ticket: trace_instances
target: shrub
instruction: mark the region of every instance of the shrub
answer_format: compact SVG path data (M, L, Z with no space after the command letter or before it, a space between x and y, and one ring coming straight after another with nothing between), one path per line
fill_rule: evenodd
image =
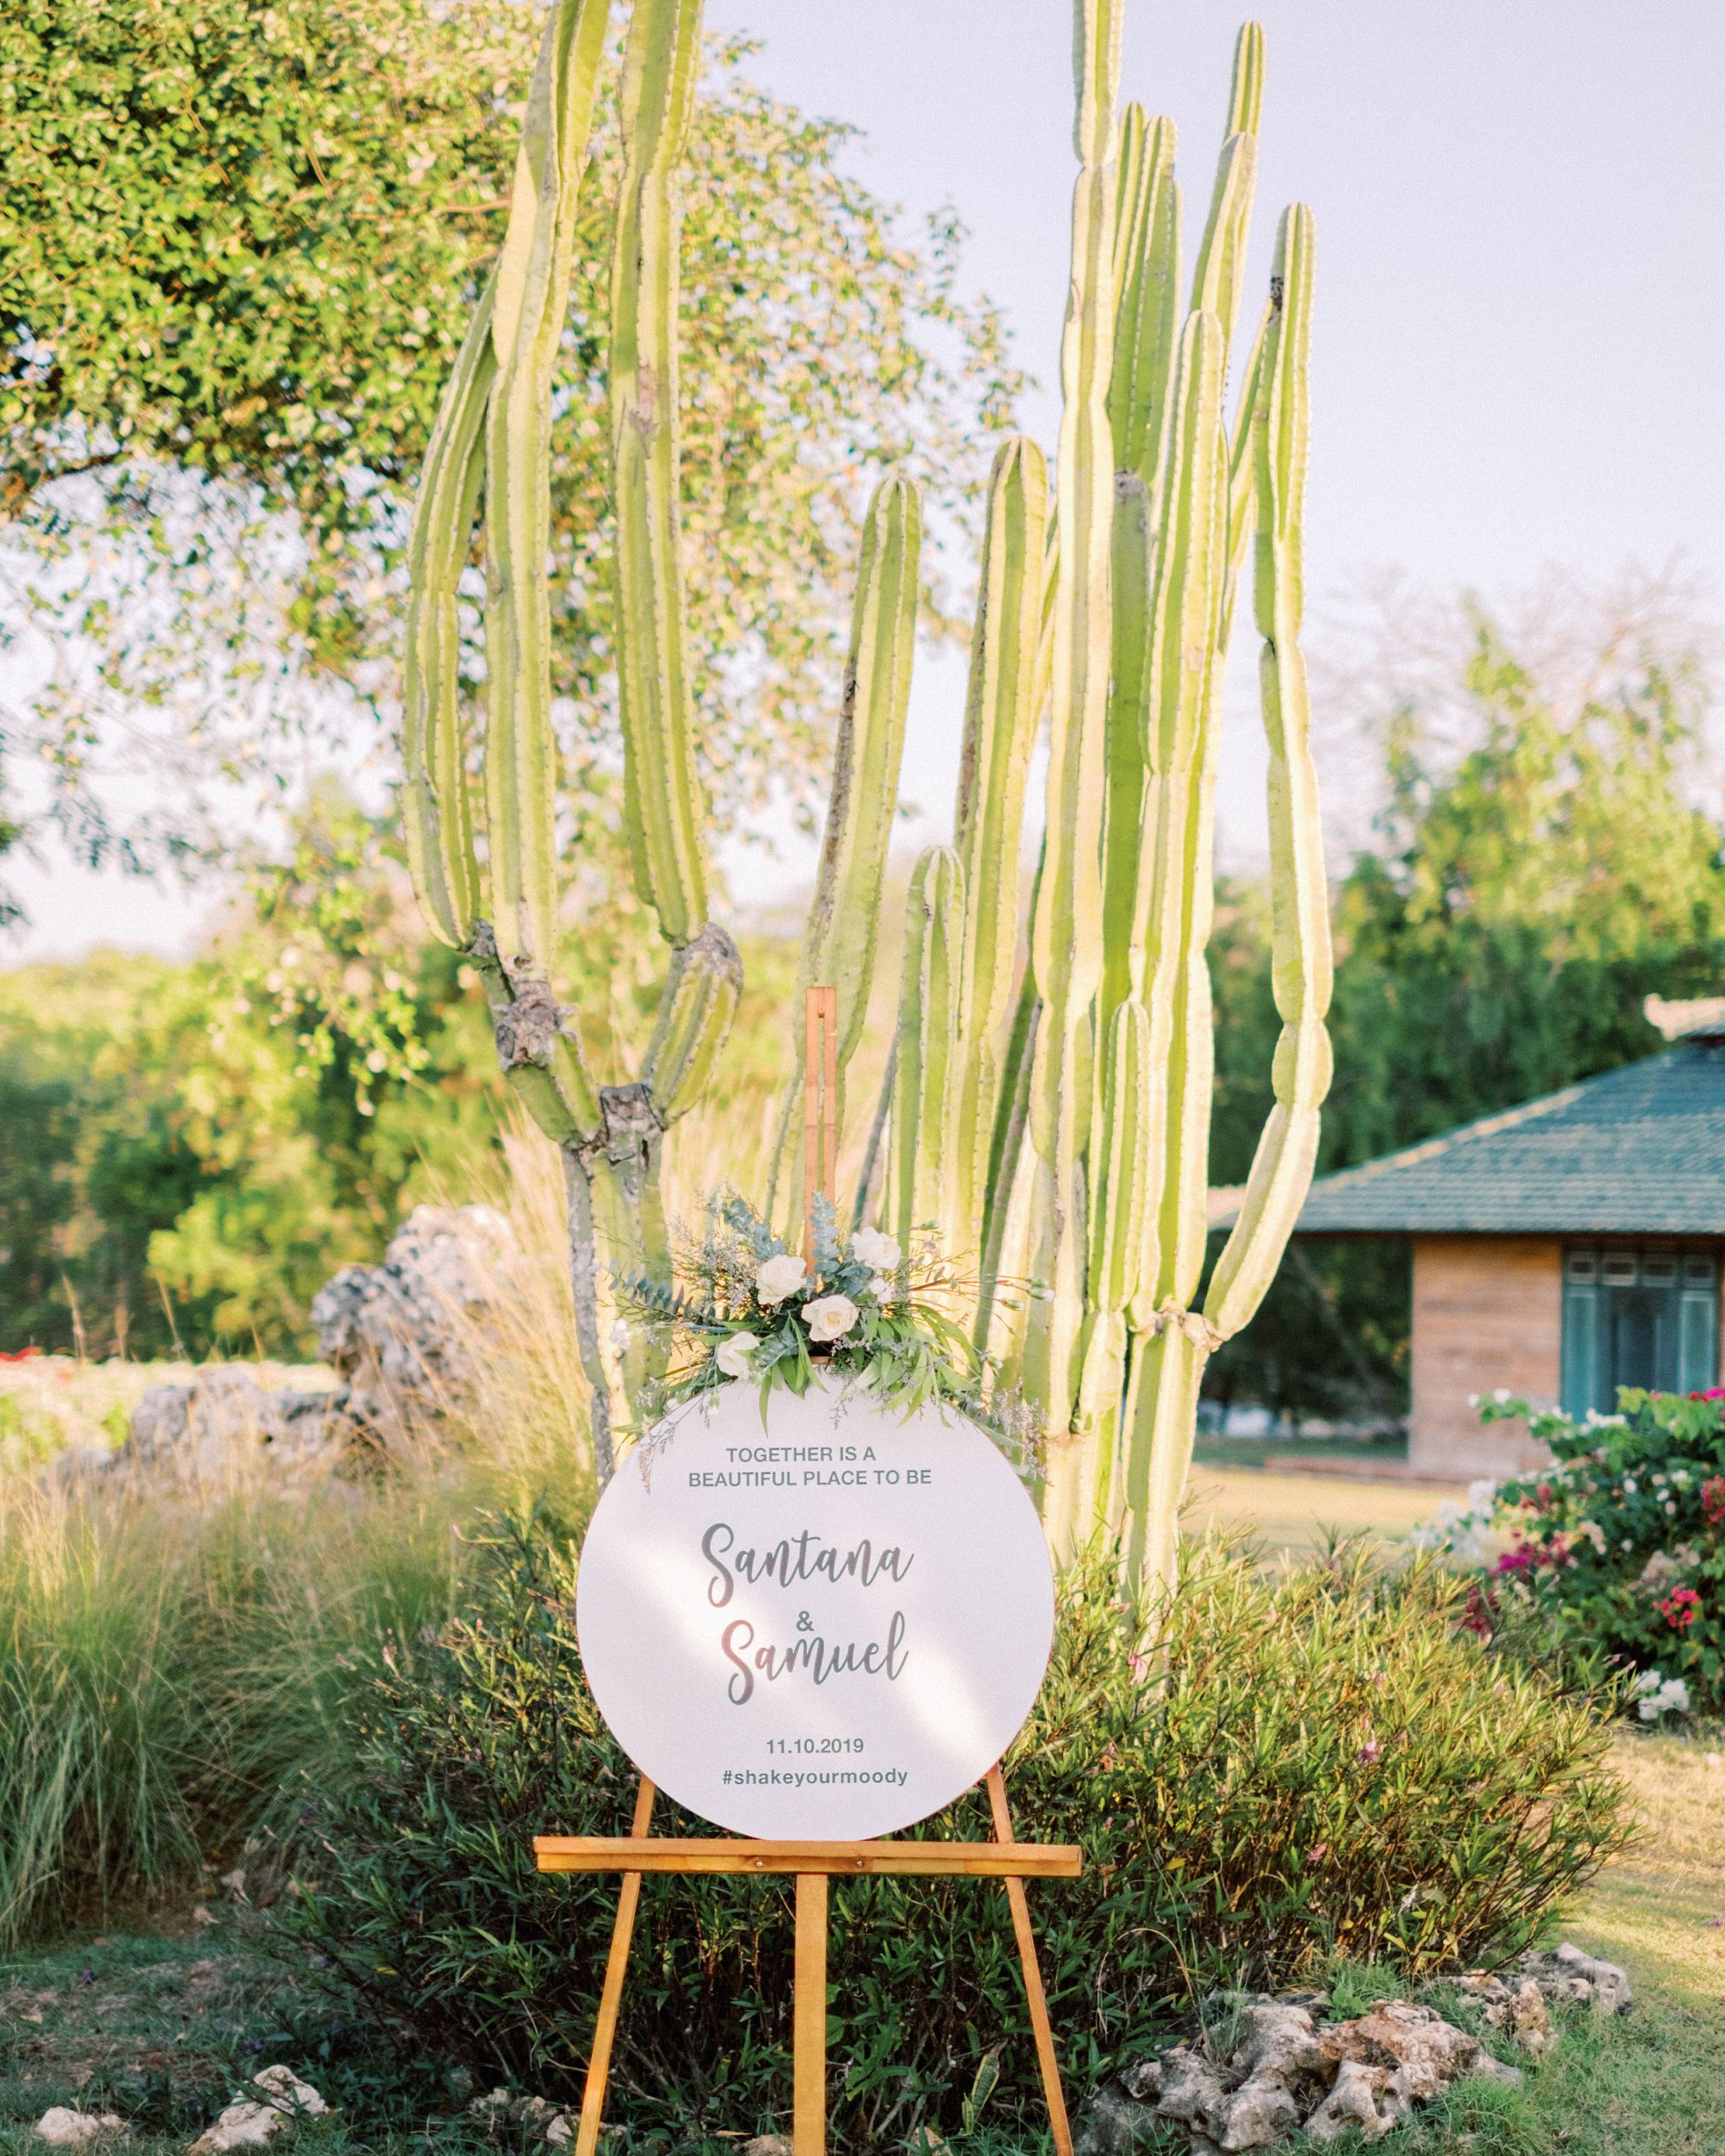
M1538 1412L1509 1395L1482 1406L1483 1421L1519 1416L1555 1456L1552 1467L1499 1486L1491 1502L1494 1515L1511 1529L1512 1546L1495 1560L1490 1597L1497 1611L1522 1603L1542 1617L1553 1643L1566 1651L1590 1651L1640 1676L1634 1692L1646 1720L1685 1701L1699 1712L1725 1712L1725 1392L1678 1395L1622 1388L1618 1415L1577 1421L1561 1412Z
M1040 1701L1007 1763L1019 1836L1083 1845L1084 1878L1035 1887L1032 1907L1065 2069L1076 2093L1212 1985L1286 1983L1340 1955L1395 1962L1410 1976L1522 1945L1624 1838L1602 1705L1492 1655L1465 1627L1467 1585L1422 1561L1392 1573L1356 1551L1273 1580L1213 1543L1189 1553L1186 1584L1158 1626L1121 1601L1110 1554L1095 1548L1063 1578L1056 1653ZM483 1599L415 1664L383 1674L358 1739L356 1777L320 1802L315 1873L279 1906L290 1940L321 1947L380 2016L406 2028L430 2053L569 2100L578 2094L617 1891L614 1877L535 1875L528 1846L534 1832L624 1833L635 1781L586 1692L571 1619L576 1561L570 1545L527 1532L499 1538ZM988 2124L1034 2123L1039 2104L1006 1900L991 1881L834 1881L830 1982L835 2135L851 2146L901 2140L918 2123L956 2127L1003 2051ZM613 2080L612 2116L636 2126L748 2133L764 2129L787 2103L792 1932L788 1880L649 1877L644 1883ZM975 1793L916 1833L986 1839L986 1803ZM662 1797L656 1832L701 1831Z

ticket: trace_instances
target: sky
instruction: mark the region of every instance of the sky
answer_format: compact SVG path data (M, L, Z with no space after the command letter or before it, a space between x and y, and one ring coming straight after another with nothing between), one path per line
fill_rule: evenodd
M1315 609L1390 566L1422 588L1509 591L1554 562L1595 578L1677 560L1725 592L1725 255L1719 242L1725 204L1725 0L1262 0L1268 63L1251 293L1263 283L1277 210L1296 197L1315 209L1319 240L1307 564ZM1022 421L1052 451L1073 175L1069 0L708 0L709 25L762 40L749 72L783 99L861 128L854 169L913 217L949 202L970 228L965 276L1005 309L1020 362L1041 380ZM1239 13L1219 0L1128 0L1123 93L1177 120L1190 257L1209 189ZM12 956L76 951L97 937L173 947L194 917L171 901L57 868L27 889L37 927ZM940 835L956 764L962 669L950 661L920 668L906 762L906 792L931 810L915 837ZM1259 851L1261 769L1249 697L1231 691L1220 803L1222 856L1249 864ZM791 850L776 867L756 860L738 871L758 898L808 871Z

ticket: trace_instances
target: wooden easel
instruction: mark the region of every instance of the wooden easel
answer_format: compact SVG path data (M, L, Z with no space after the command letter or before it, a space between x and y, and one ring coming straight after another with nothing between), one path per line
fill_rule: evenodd
M1026 1879L1079 1877L1083 1863L1077 1847L1015 1842L1002 1768L996 1764L986 1778L996 1839L990 1842L878 1840L806 1842L742 1839L653 1839L649 1833L655 1786L642 1778L629 1838L540 1836L534 1842L536 1868L543 1873L620 1871L623 1880L584 2086L575 2156L596 2155L641 1882L644 1873L792 1874L796 1879L793 2010L793 2156L824 2156L826 2139L826 2026L829 1880L836 1876L964 1876L1002 1878L1007 1890L1056 2156L1071 2156L1071 2138L1029 1913Z
M736 1837L673 1839L650 1836L655 1785L642 1776L629 1838L539 1836L534 1841L536 1870L543 1873L620 1872L621 1887L587 2072L574 2156L596 2156L642 1880L645 1873L791 1875L796 1879L793 2006L793 2156L826 2156L826 2021L829 1880L836 1876L965 1876L1002 1879L1008 1894L1056 2156L1072 2156L1072 2142L1028 1906L1027 1879L1079 1877L1083 1860L1077 1847L1016 1842L1002 1768L997 1762L985 1776L994 1836L993 1841L780 1841ZM804 1036L804 1258L813 1265L813 1195L836 1187L837 994L829 986L807 990Z

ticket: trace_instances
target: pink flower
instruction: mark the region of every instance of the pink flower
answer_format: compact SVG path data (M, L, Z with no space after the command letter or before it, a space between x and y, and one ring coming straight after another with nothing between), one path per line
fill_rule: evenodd
M1679 1632L1688 1630L1702 1610L1702 1598L1693 1587L1682 1587L1674 1589L1669 1595L1657 1603L1656 1607L1672 1629Z
M1715 1475L1702 1484L1700 1494L1702 1506L1704 1515L1710 1525L1718 1526L1725 1523L1725 1475Z
M1382 1756L1383 1747L1382 1740L1374 1737L1360 1748L1355 1756L1359 1761L1369 1765L1375 1764Z

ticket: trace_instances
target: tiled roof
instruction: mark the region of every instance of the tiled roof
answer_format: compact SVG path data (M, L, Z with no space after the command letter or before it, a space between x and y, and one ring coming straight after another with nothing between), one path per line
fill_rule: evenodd
M1691 1036L1670 1049L1369 1163L1317 1180L1299 1217L1296 1232L1649 1234L1725 1234L1725 1028Z

